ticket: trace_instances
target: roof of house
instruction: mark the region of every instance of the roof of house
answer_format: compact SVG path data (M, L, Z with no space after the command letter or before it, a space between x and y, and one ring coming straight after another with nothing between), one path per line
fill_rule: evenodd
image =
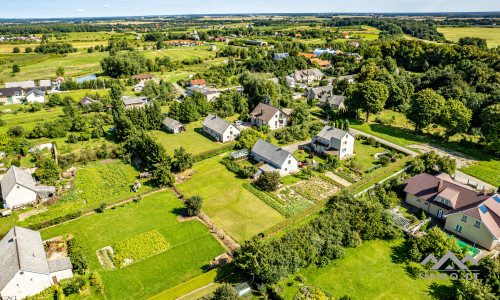
M446 216L458 213L462 213L483 222L491 233L497 238L500 237L500 194L477 192L453 181L451 177L438 175L434 176L426 173L422 173L408 180L404 191L437 206L449 209L450 207L436 200L438 196L442 197L451 201L454 207L445 214Z
M205 84L207 83L205 79L197 79L193 80L190 80L190 84L193 85L198 85Z
M264 158L269 162L276 166L281 167L286 160L287 160L290 155L297 160L293 155L293 154L282 148L274 145L264 140L259 139L251 150L252 154L256 154Z
M39 96L44 96L45 94L45 92L38 89L32 89L25 95L28 96L32 94L35 94Z
M180 122L174 119L167 117L163 120L162 124L169 128L173 129L179 126L183 126L184 125Z
M283 59L290 56L289 55L288 53L276 53L273 55L273 59L277 59L279 60Z
M307 58L317 57L315 56L317 55L310 53L304 53L300 52L302 53L298 53L298 56L303 56Z
M31 174L15 166L11 166L4 176L3 175L1 183L2 193L3 200L7 197L17 184L26 188L32 190L36 192L35 182Z
M209 114L204 120L202 124L204 126L220 134L223 134L227 129L229 127L232 125L231 123L218 117L218 116L211 114ZM238 129L235 127L236 130L240 130Z
M138 79L140 80L145 79L149 79L154 77L154 75L152 74L137 74L139 75L134 75L133 74L132 79Z
M139 88L140 87L144 88L145 86L145 82L140 82L133 87L135 88Z
M349 132L336 128L332 126L325 125L321 131L317 134L317 136L328 140L335 139L339 140L343 138L346 134L350 134Z
M19 87L25 89L35 88L35 82L32 80L28 80L28 81L10 82L5 83L6 88Z
M55 260L48 261L48 265L50 273L56 272L64 270L72 269L73 267L71 261L69 257L66 257L62 258Z
M85 96L78 102L83 105L87 103L85 102L91 102L89 103L98 102L100 101L92 99L90 97L86 96Z
M352 46L350 45L355 46L359 46L359 43L354 41L352 41L347 44L349 45Z
M332 85L328 85L326 86L310 88L307 90L307 94L310 95L312 93L318 95L325 92L329 92L333 91L333 87Z
M8 97L13 96L17 94L21 95L22 93L22 88L20 87L12 87L10 88L1 88L0 91L0 97Z
M15 226L10 230L0 242L0 266L0 291L6 286L19 270L28 271L45 274L49 274L50 271L40 233L39 232Z
M323 73L318 69L316 68L312 68L310 69L295 71L292 76L297 79L299 80L303 77L312 76L319 77L323 77Z
M259 119L265 122L269 122L273 117L276 113L280 111L280 109L271 105L260 102L251 113L250 115L257 119Z
M330 105L334 105L338 106L342 104L345 100L345 97L340 95L334 95L331 93L327 93L323 94L320 100L321 103L328 101Z
M39 86L42 87L51 87L52 85L52 81L49 79L44 79L39 81Z
M125 97L121 99L123 100L124 105L129 106L127 105L132 105L143 104L144 102L142 97Z

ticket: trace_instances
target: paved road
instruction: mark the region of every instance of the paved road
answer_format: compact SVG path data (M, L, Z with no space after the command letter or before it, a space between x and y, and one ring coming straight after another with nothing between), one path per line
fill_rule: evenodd
M173 84L175 88L176 89L178 90L180 94L184 96L185 94L186 96L186 91L176 83L173 83Z
M311 139L310 139L306 141L303 141L288 145L281 147L285 150L288 151L293 154L293 152L299 149L297 148L301 145L306 145L311 143Z
M355 135L354 136L358 135L362 135L367 137L371 137L383 144L387 145L400 151L406 153L415 157L419 155L417 152L408 149L385 140L369 134L355 129L350 128L349 130L351 134Z

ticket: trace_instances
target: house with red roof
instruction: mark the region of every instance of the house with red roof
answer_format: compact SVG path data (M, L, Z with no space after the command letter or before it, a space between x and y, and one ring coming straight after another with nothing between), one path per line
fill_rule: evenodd
M193 86L206 87L207 82L206 81L205 79L193 79L195 80L190 80L189 84L191 85L189 86Z
M444 228L448 231L468 241L472 244L480 246L490 250L496 247L500 239L500 195L496 193L484 191L475 191L465 185L460 184L456 182L447 174L440 174L435 176L425 173L423 173L405 181L407 183L404 189L406 193L405 201L409 204L424 211L427 215L432 216L444 222Z

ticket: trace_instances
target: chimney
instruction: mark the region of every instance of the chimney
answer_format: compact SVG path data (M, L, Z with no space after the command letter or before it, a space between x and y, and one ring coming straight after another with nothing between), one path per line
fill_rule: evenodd
M438 193L442 191L443 187L443 181L441 178L438 185Z
M261 114L263 115L265 113L265 109L263 107L261 110Z

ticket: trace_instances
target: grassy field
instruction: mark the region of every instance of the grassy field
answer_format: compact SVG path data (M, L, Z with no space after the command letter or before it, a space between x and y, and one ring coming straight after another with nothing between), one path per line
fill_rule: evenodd
M41 231L43 239L48 239L59 235L71 234L87 246L85 253L90 261L90 268L99 272L105 285L104 296L92 295L96 298L117 299L144 299L204 273L206 265L215 257L226 251L209 232L207 228L199 221L177 222L177 215L184 205L169 191L149 195L138 203L132 203L109 210L102 214L95 214L45 230ZM98 249L156 229L171 246L169 250L115 271L106 271L100 264L95 253Z
M219 227L240 243L284 220L283 216L262 201L241 185L248 180L237 178L235 174L227 170L226 167L219 163L221 157L215 157L195 164L193 170L197 173L190 180L180 183L177 187L183 195L188 196L199 195L203 197L204 201L202 209L212 220Z
M482 38L486 39L488 47L492 48L500 46L500 28L482 27L438 27L437 30L444 34L445 38L451 41L456 42L463 37L475 37Z
M440 148L458 152L477 161L474 165L461 169L463 172L476 177L481 180L497 186L500 184L500 160L479 150L463 146L453 141L447 142L435 139L424 134L416 135L410 122L400 113L387 110L379 115L387 120L391 120L393 124L384 125L374 122L376 116L371 116L369 122L364 122L351 120L350 127L368 133L393 143L407 148L410 145L426 143Z
M224 144L216 142L201 132L203 119L186 125L187 131L177 134L172 134L163 130L159 131L152 131L152 134L155 139L166 148L168 154L173 155L174 151L182 146L190 153L197 154L218 148L223 146ZM237 115L225 119L231 123L232 122L237 119Z
M321 288L332 294L337 298L348 295L353 299L434 299L444 290L443 281L439 281L438 286L434 288L430 287L432 282L413 278L406 272L405 265L395 262L393 258L396 247L404 240L390 241L373 241L365 242L359 247L346 249L346 254L343 259L335 260L325 267L312 266L299 272L306 277L308 285L313 285ZM292 299L300 289L294 279L297 274L280 284L284 289L284 299Z

